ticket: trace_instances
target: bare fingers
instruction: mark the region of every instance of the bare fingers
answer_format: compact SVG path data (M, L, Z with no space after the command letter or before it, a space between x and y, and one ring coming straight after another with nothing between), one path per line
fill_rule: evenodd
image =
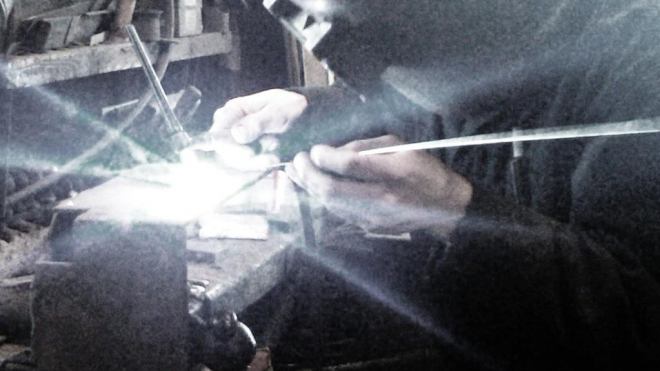
M234 140L240 143L250 143L264 134L282 133L288 129L293 121L299 117L307 106L307 99L300 94L279 89L274 89L251 95L230 100L225 106L217 110L214 115L214 122L211 132L230 130Z

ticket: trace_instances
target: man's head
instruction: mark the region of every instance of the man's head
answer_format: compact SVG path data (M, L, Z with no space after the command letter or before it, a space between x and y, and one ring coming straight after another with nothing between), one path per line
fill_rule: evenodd
M288 3L308 16L297 25L302 34L315 29L313 40L306 45L342 77L349 80L382 77L396 85L416 84L406 89L424 91L417 85L432 84L433 96L439 96L448 91L471 89L488 90L479 85L500 77L517 78L525 70L533 69L540 59L557 58L556 69L582 63L598 50L578 50L585 45L596 45L602 37L595 29L600 29L609 22L625 31L626 26L616 20L631 13L631 4L624 0L420 0L411 1L390 0L267 0L263 3ZM396 73L403 70L412 71L418 76L412 79ZM318 23L326 26L313 29ZM591 43L587 38L595 39L597 43Z
M420 0L411 1L390 0L267 0L263 3L289 3L310 18L299 27L307 27L315 22L326 22L342 25L342 34L338 38L359 40L365 47L379 48L379 53L392 62L402 61L406 63L461 63L467 60L474 62L504 57L508 59L523 57L528 53L555 47L579 36L593 13L612 4L625 3L620 0L583 0L576 2L561 0Z

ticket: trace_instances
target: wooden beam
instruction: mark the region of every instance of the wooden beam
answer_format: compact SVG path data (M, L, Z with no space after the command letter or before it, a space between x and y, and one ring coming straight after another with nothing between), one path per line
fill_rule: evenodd
M130 43L101 45L87 47L76 47L39 54L9 57L5 64L6 76L2 87L11 89L35 86L72 79L86 77L99 74L138 68L140 64ZM172 61L177 61L214 55L231 53L232 47L232 34L208 33L190 37L176 39L177 43L172 46ZM159 47L157 43L152 43L147 47L153 61L156 57Z

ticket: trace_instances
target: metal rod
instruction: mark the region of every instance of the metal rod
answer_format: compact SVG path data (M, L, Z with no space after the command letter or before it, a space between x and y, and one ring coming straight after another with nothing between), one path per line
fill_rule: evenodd
M364 156L431 149L482 145L521 142L564 139L574 139L591 137L628 135L660 132L660 118L654 118L615 123L578 125L537 129L519 130L514 131L446 139L386 147L362 151L358 153Z
M647 119L615 123L606 123L537 129L520 130L516 129L510 132L505 132L462 137L391 146L361 151L359 155L366 156L432 149L510 143L518 144L524 142L548 140L588 138L589 137L630 135L660 132L660 118ZM283 162L267 166L265 169L274 169L284 167L292 162Z
M179 132L183 132L183 128L181 124L170 106L166 94L154 69L147 53L134 26L129 24L126 28L129 38L132 43L138 57L151 87L154 92L156 100L162 112L170 134L174 134Z

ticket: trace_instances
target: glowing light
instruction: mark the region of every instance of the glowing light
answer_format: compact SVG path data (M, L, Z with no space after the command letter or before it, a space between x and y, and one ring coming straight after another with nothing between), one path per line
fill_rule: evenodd
M312 12L314 14L325 14L331 10L331 8L327 0L315 0L313 1L309 1L309 3L308 7Z
M99 204L100 194L87 196L86 193L80 194L90 199L78 199L81 208L87 202L98 208L109 210L115 215L121 214L133 219L164 221L178 223L191 221L217 210L222 200L237 190L248 181L254 179L256 173L244 172L218 167L215 163L197 161L192 157L184 157L186 162L178 164L160 164L144 165L119 173L125 180L108 186L107 192L112 192L112 197L103 197L109 200L104 204ZM234 203L263 199L271 195L262 195L254 190L250 190L233 199ZM103 186L99 192L103 192Z

